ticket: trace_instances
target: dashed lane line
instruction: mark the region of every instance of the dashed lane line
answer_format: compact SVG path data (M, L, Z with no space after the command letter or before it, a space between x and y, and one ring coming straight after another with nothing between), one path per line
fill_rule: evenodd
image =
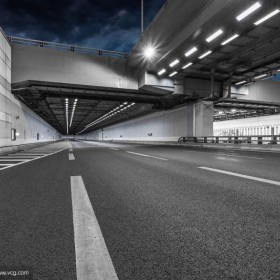
M205 167L198 167L198 168L206 170L215 172L229 175L243 178L257 181L270 184L276 185L280 186L280 182L266 179L252 176L236 173L222 170L216 169Z
M76 254L76 264L77 280L119 280L115 270L110 256L98 222L81 176L71 176L71 190L73 214L75 248Z
M133 152L129 151L125 151L128 153L138 155L140 156L153 158L162 160L167 161L169 160L167 159L163 158L150 155L138 153Z
M69 153L69 160L75 160L75 158L73 154L74 153Z
M23 164L29 162L39 159L41 159L48 156L58 153L67 149L68 148L63 148L65 149L62 149L52 153L46 155L40 156L37 157L26 161L22 161L16 164L15 164L8 166L5 167L0 169L1 171L9 168Z
M231 154L230 154L219 153L215 155L224 156L234 157L247 158L260 160L263 160L263 158L254 157L246 156L237 155Z
M117 150L118 151L120 149L114 148L108 148L112 150Z

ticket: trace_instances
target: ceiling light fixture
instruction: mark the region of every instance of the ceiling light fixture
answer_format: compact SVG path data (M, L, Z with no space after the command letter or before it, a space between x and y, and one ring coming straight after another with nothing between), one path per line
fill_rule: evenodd
M266 74L261 74L263 75L256 76L255 79L259 79L264 77L268 75Z
M159 76L165 73L166 71L166 69L163 69L161 70L157 73Z
M256 2L256 3L247 9L235 18L239 21L243 20L245 18L255 11L262 6L261 5L259 2Z
M260 19L256 22L253 24L258 25L264 22L280 12L280 10L278 9L275 10L269 14Z
M199 55L199 59L202 59L212 53L212 51L208 51L200 56Z
M199 49L195 48L197 47L193 47L193 48L186 52L185 55L187 57L188 57Z
M224 31L220 29L218 30L207 38L206 40L208 43L212 41L222 34L223 32Z
M193 63L192 64L191 62L187 64L182 67L182 69L185 69L192 65Z
M179 62L179 60L177 59L175 60L168 65L171 67L172 67L178 64Z
M234 35L221 43L221 45L225 45L232 41L238 37L240 36L237 34Z
M246 80L242 81L234 84L236 85L240 85L246 83Z
M177 74L178 72L175 71L168 76L171 77Z

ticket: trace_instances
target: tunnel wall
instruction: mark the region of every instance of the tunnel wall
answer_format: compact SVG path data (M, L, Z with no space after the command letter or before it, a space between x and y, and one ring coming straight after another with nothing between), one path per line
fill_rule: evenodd
M61 135L53 128L27 107L16 99L11 93L11 46L0 28L0 147L13 146L17 145L41 142L57 140ZM16 136L16 140L11 140L12 129L15 129ZM39 133L39 140L37 140L37 133Z
M224 121L214 122L214 136L226 136L237 135L241 136L252 135L280 135L280 115L272 115L270 116L266 116L250 118Z
M200 103L190 104L176 109L154 113L132 120L96 131L85 135L80 135L76 137L80 139L97 140L118 140L141 141L178 141L179 136L200 136L205 134L213 135L213 106L212 102L198 102Z
M272 102L280 103L280 82L278 81L268 80L264 80L262 81L258 81L253 84L248 86L248 95L238 95L232 94L232 97L236 97L238 99L243 99L255 101Z

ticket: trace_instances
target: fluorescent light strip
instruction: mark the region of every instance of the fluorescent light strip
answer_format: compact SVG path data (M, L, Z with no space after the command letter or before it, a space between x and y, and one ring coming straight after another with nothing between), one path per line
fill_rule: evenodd
M280 12L280 10L278 9L275 10L269 14L265 16L253 24L258 25L262 23L272 17Z
M67 134L67 136L69 131L69 127L68 112L68 98L66 98L65 101L65 108L66 118L66 122Z
M198 50L196 47L193 47L193 48L186 52L185 55L187 58L189 56Z
M85 126L85 130L86 129L102 121L104 121L104 120L109 118L110 117L111 117L117 113L119 113L124 110L129 108L129 107L134 105L136 103L131 103L131 104L126 106L126 107L123 107L124 105L125 105L129 102L125 102L118 107L112 110L96 120L89 124ZM124 108L119 110L114 113L113 112L118 109L122 107Z
M166 71L166 69L164 69L160 70L157 74L160 75L164 74Z
M207 38L206 40L208 43L212 41L222 34L223 34L223 30L220 29L218 30Z
M236 34L234 35L223 42L222 41L221 45L225 45L232 41L238 37L240 36L237 34Z
M246 83L245 79L244 81L242 81L234 84L236 85L240 85Z
M280 72L280 69L278 69L277 72Z
M182 67L182 69L185 69L192 65L193 63L192 64L191 62L187 64Z
M179 60L178 59L174 60L171 64L170 62L169 66L172 67L178 64L179 62Z
M202 59L212 53L212 51L208 51L200 56L199 55L199 59Z
M268 75L266 74L261 74L263 75L256 76L255 79L259 79L264 77Z
M70 123L70 127L71 127L73 119L74 114L76 107L76 106L78 99L75 99L74 104L72 110L71 118Z
M178 72L175 71L168 76L171 77L177 74Z
M243 20L245 18L255 11L262 6L261 5L259 2L256 2L256 3L247 9L235 18L239 21Z
M262 79L262 80L266 80L272 78L273 76L274 75L270 76L269 76Z

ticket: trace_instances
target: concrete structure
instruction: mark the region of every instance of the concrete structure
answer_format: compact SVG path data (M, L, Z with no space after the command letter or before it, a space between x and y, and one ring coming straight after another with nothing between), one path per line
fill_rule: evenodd
M206 132L209 136L213 134L213 123L212 119L213 113L213 102L202 102L191 104L176 109L150 114L136 119L95 131L95 132L77 136L78 139L97 140L117 140L140 141L178 141L179 136L203 136Z
M56 140L60 138L60 133L59 133L45 121L40 118L40 117L21 102L17 100L11 92L11 46L2 31L0 33L0 99L0 147L13 146L24 144L41 142L52 141Z

